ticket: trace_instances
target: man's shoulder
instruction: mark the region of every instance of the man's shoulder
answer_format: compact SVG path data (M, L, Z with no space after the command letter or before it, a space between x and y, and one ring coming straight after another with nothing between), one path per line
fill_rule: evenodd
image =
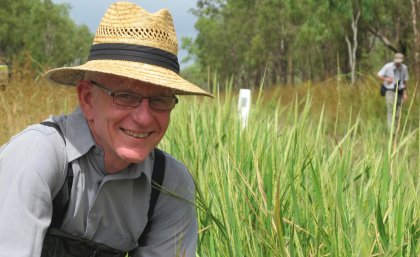
M389 72L393 70L394 65L393 62L389 62L391 63L387 63L384 65L382 67L378 73L378 75L384 75Z
M173 156L166 152L163 152L165 157L165 176L164 183L170 183L174 185L190 186L194 184L192 176L185 164L180 161Z
M56 190L55 186L57 181L61 180L66 166L65 145L62 138L56 130L55 128L42 125L43 124L35 124L28 127L16 135L0 149L0 163L5 170L12 170L16 176L20 176L17 174L26 174L30 177L39 176L54 190Z
M384 68L391 69L393 69L395 65L394 66L394 62L388 62L390 63L386 63L384 66Z
M174 170L174 172L186 174L189 174L189 172L185 164L170 154L164 151L162 151L165 157L166 167L166 169L171 168L169 169Z
M18 147L23 149L21 150L31 150L33 146L37 146L33 149L38 151L35 152L44 153L41 151L52 147L54 148L59 140L56 139L60 138L62 141L61 136L57 136L57 132L54 128L40 124L34 124L27 127L23 130L17 134L12 137L9 142L8 142L1 148L3 149L7 147ZM40 146L43 149L39 149Z

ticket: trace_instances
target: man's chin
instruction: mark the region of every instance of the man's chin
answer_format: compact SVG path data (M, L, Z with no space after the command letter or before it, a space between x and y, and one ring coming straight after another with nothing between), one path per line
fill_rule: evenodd
M140 163L142 162L149 156L150 152L144 151L128 151L127 150L120 152L120 154L121 158L130 163Z

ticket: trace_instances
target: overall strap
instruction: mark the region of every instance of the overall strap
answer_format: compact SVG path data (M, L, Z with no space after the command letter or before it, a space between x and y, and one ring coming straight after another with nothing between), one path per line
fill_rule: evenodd
M41 124L45 126L51 127L57 130L57 131L63 140L65 145L66 143L66 141L62 131L61 130L61 129L57 123L50 121L44 121L39 124Z
M67 168L68 168L65 179L63 185L60 190L54 198L52 203L53 205L53 209L51 223L50 228L58 228L62 225L68 206L70 198L73 181L73 173L72 168L70 162ZM44 121L40 124L51 127L57 130L66 145L65 137L58 124L51 121Z
M139 246L143 245L147 236L147 234L150 230L151 225L152 223L152 219L154 211L161 189L163 182L165 171L165 157L162 151L157 148L154 149L155 156L152 177L152 187L149 207L148 214L148 221L145 228L142 233L138 241Z

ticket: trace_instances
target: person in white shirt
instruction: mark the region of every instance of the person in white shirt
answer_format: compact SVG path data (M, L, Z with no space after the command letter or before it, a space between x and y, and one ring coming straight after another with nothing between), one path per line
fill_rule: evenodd
M395 119L394 124L398 124L402 103L408 99L407 84L409 78L408 73L408 69L406 65L402 63L404 59L404 55L400 53L396 53L393 62L385 64L377 74L378 78L382 81L383 89L385 92L385 96L387 112L387 122L388 128L392 129L393 119L392 121L394 107L395 97L397 96L396 110L395 115Z

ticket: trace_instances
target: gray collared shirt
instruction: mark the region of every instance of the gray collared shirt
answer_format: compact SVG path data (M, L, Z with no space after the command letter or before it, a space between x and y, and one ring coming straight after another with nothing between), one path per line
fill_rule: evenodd
M28 257L40 256L44 236L51 220L52 210L52 200L63 185L69 163L73 169L74 177L69 207L61 229L69 233L98 242L123 251L127 251L135 248L134 256L195 256L197 239L197 226L195 208L193 204L195 191L193 180L184 165L165 153L166 167L163 185L164 191L160 195L153 215L151 228L144 246L137 248L137 241L147 222L147 215L151 190L151 177L154 156L152 152L143 163L131 164L127 169L114 174L104 174L104 155L102 149L96 145L81 111L78 109L68 116L50 117L60 126L66 140L66 144L54 128L37 124L29 127L14 137L0 148L0 256Z
M390 62L390 63L385 64L378 73L379 76L386 77L391 77L393 78L393 82L389 83L385 81L384 86L388 89L394 89L397 82L398 84L398 89L401 89L400 90L405 88L405 82L409 79L407 66L405 64L401 64L401 66L397 68L394 62Z

